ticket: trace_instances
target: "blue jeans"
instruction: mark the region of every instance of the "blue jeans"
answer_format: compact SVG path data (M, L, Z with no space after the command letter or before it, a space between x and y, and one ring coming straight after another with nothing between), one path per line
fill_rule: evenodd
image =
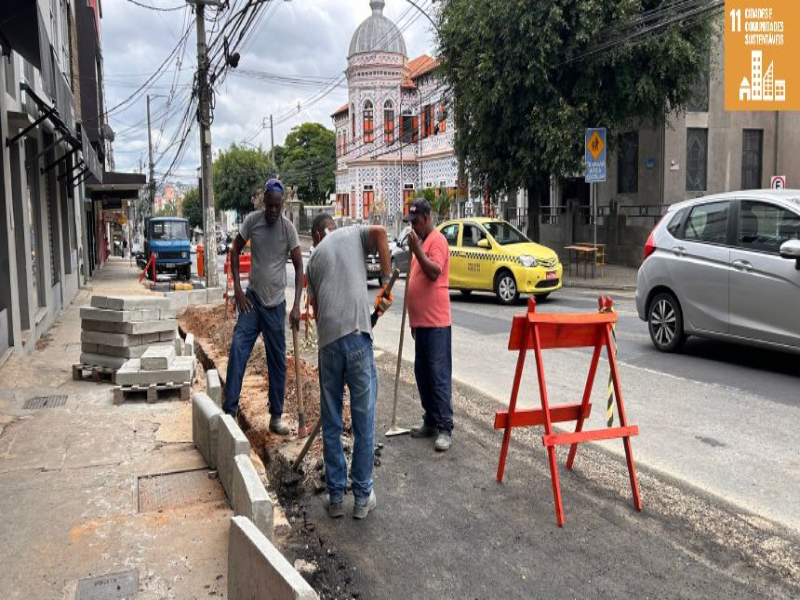
M269 383L269 413L274 416L281 416L283 412L284 396L286 380L286 335L285 331L286 309L286 302L269 308L263 306L255 293L248 289L246 295L254 307L249 313L239 313L232 339L225 384L225 400L222 408L225 413L236 416L238 412L239 399L245 370L253 348L259 334L263 334L267 360Z
M452 382L451 327L442 327L438 328L415 328L415 375L424 413L423 420L426 425L442 432L452 433L453 425Z
M377 372L374 360L372 342L369 334L357 332L345 336L319 350L319 375L321 395L321 414L323 434L323 453L326 472L326 488L331 502L342 502L345 490L347 471L341 436L343 428L343 396L345 383L350 390L350 408L354 439L350 477L356 504L365 504L372 490L372 476L374 460L374 422L378 383Z

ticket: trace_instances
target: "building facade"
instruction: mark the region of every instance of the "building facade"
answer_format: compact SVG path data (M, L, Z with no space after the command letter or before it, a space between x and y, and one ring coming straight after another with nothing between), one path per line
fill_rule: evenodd
M102 96L92 104L82 101L93 94L90 73L84 70L79 49L84 39L77 19L85 9L100 17L99 0L2 0L0 10L0 164L0 363L12 352L30 353L38 340L89 277L99 249L105 244L102 228L102 208L94 212L89 183L102 185L114 182L114 174L104 174L102 145L90 139L103 111Z
M437 61L426 55L408 60L404 38L397 26L383 15L384 0L370 0L372 15L357 28L350 43L347 60L348 102L332 115L336 136L337 163L336 178L336 210L343 218L381 222L391 229L398 227L408 204L422 188L433 188L455 199L458 195L459 171L453 147L454 128L450 105L443 84L436 74Z

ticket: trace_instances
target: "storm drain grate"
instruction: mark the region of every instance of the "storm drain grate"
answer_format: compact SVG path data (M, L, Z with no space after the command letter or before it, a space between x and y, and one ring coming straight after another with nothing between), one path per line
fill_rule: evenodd
M75 600L132 600L138 592L138 571L134 569L129 571L108 574L96 577L79 580Z
M210 478L208 469L197 470L148 476L139 476L138 481L138 513L158 511L168 507L174 507L192 504L211 502L225 502L225 495L223 489L218 480Z
M54 408L62 406L66 403L67 397L66 395L59 395L55 396L37 397L25 401L23 408L27 410Z

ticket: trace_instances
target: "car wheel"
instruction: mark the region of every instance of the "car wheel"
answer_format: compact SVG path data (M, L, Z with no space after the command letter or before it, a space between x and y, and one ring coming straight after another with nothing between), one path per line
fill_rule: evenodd
M472 290L467 289L464 289L460 290L460 292L463 296L468 297L472 294Z
M648 327L651 339L656 349L662 352L669 353L678 351L684 344L685 338L681 308L677 300L671 293L660 293L654 297L649 306L648 315Z
M502 271L496 276L495 287L495 292L498 300L501 304L508 305L514 304L518 301L519 295L518 289L513 274L508 271Z

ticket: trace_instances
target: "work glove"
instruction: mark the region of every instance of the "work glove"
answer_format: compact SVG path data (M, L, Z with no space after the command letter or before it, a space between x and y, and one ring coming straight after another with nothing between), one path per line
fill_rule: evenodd
M377 296L375 300L374 307L376 311L379 316L383 315L392 305L393 301L393 295L391 290L385 298L384 294L385 296L388 284L381 287Z

